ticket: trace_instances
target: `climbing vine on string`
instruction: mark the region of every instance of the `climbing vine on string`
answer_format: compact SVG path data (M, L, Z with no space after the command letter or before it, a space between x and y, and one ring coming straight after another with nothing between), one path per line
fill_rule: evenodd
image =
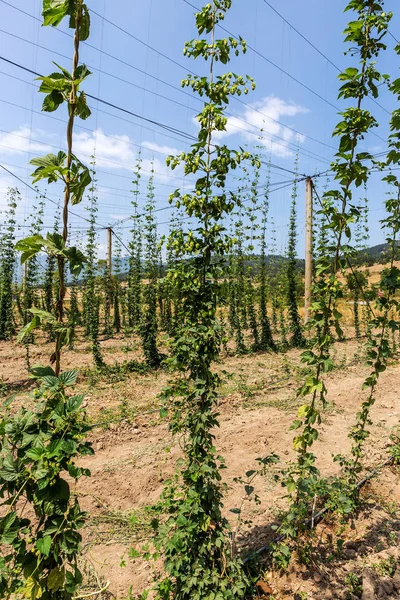
M85 515L67 480L76 481L90 472L76 465L79 458L93 453L91 445L85 438L89 428L86 422L82 395L70 393L68 389L76 383L78 371L61 371L62 349L70 340L70 326L64 321L66 286L65 279L66 263L72 273L80 274L85 260L84 254L75 247L68 246L68 214L70 202L79 204L90 181L89 171L72 152L73 125L76 117L87 118L90 114L85 95L80 86L89 74L87 67L79 64L79 43L89 36L90 21L87 6L80 0L61 3L57 0L43 0L43 25L58 26L66 17L74 33L74 51L72 71L59 66L58 71L41 78L40 92L45 94L42 110L52 112L66 103L68 115L67 136L67 150L33 159L31 163L36 167L33 176L35 182L45 179L50 184L60 180L64 184L63 233L53 232L44 237L37 233L17 243L22 263L37 257L42 251L56 258L59 284L55 313L31 306L30 311L34 318L26 324L20 335L21 340L38 327L51 325L57 338L51 361L56 367L33 367L30 373L38 384L33 393L34 409L10 408L13 399L9 398L2 406L0 412L0 495L6 508L0 519L0 544L6 549L0 562L0 597L14 597L73 600L83 580L78 561L82 537L80 531L85 521Z
M303 353L301 360L311 368L311 373L297 392L299 397L310 398L310 402L301 406L292 427L297 433L294 439L294 446L297 456L286 471L283 482L290 498L290 508L279 529L291 541L298 540L299 531L303 530L312 502L326 492L325 486L321 484L320 476L312 446L319 436L318 426L321 422L321 411L327 404L327 390L323 376L333 368L333 362L330 354L334 332L341 338L340 315L336 304L343 294L343 285L337 275L348 266L348 258L351 253L350 241L352 224L359 218L359 211L353 200L353 190L366 182L368 177L368 160L372 160L372 155L367 152L358 151L357 146L377 124L372 114L362 106L366 98L379 96L377 84L383 79L376 67L376 59L385 46L382 40L387 30L391 15L383 12L383 5L372 0L350 0L346 10L353 11L356 18L350 22L344 33L346 43L351 45L351 55L359 57L359 67L349 67L338 76L342 84L339 97L348 100L353 99L355 105L344 110L333 134L339 138L339 149L332 167L337 188L325 192L322 209L326 224L333 236L333 244L325 249L319 248L313 296L311 326L317 334L312 347ZM274 551L276 561L286 564L290 557L290 546L286 543L279 543ZM299 550L307 552L307 542Z
M170 426L173 432L184 434L184 462L164 491L160 509L167 517L159 525L157 544L164 557L166 577L157 585L158 597L163 599L242 598L249 583L244 574L239 560L232 556L228 522L221 512L224 487L221 483L221 470L224 465L223 458L216 455L213 430L218 426L217 391L220 379L211 366L219 353L222 333L217 314L217 307L221 292L221 260L230 251L232 244L222 220L234 211L237 201L234 194L224 191L228 174L245 160L259 164L248 152L230 150L227 146L214 144L212 133L225 130L227 121L224 110L231 96L244 94L255 85L251 78L228 73L216 76L214 72L217 63L228 64L231 53L247 50L243 39L216 39L216 26L224 19L231 5L231 0L215 0L196 13L196 26L199 34L207 37L192 40L185 45L184 54L189 58L208 60L209 74L207 78L190 75L181 83L205 99L204 108L197 117L200 128L197 141L190 151L168 159L168 164L173 168L183 165L185 174L194 174L197 178L193 193L177 191L170 198L177 208L183 207L187 216L195 218L198 225L187 230L178 229L171 234L168 244L175 249L176 268L167 274L180 293L179 315L171 346L172 354L169 364L178 374L163 394L170 413Z

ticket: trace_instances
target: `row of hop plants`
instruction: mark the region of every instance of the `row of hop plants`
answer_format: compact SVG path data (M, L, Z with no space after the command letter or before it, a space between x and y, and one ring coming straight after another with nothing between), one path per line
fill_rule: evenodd
M147 203L139 212L138 197L141 192L141 159L139 155L135 168L133 183L132 214L133 227L129 244L122 247L121 232L113 229L113 252L111 272L105 260L98 259L97 186L95 157L90 167L91 183L87 190L87 206L89 226L84 237L78 235L77 248L87 256L81 272L68 271L68 298L65 309L70 327L69 349L73 349L76 335L89 341L95 366L100 369L105 367L100 341L122 333L127 337L134 335L140 339L145 362L153 369L160 366L165 348L163 334L171 335L179 317L179 291L166 275L177 266L177 258L158 232L155 212L154 171L150 176L147 186ZM225 331L222 343L226 352L240 354L263 351L284 351L292 347L302 348L306 343L306 334L299 309L303 296L303 282L302 265L297 256L297 214L298 182L294 180L289 224L288 245L282 256L278 256L275 225L270 213L271 194L268 171L263 191L259 192L260 168L244 165L237 195L237 207L227 219L233 242L221 267L223 282L218 312ZM11 339L30 321L32 307L55 314L55 300L59 294L59 281L56 256L48 253L44 260L34 255L25 262L22 275L18 271L14 237L18 232L15 214L18 208L18 189L9 190L8 227L1 235L0 272L0 338ZM373 299L373 289L369 288L366 272L356 267L346 275L348 291L353 301L355 334L358 338L367 329L368 311L360 308L365 293ZM41 235L45 200L39 196L30 219L30 236ZM367 204L362 218L354 227L358 257L367 247ZM24 339L28 370L30 366L30 345L36 341L31 331ZM56 210L52 235L58 235L60 227L60 210ZM46 327L46 337L49 342L55 339L54 327L49 322ZM170 229L181 225L182 219L173 215ZM314 258L318 260L317 246Z
M10 189L8 227L1 235L0 338L11 339L22 324L19 339L29 348L38 335L45 335L54 346L47 367L28 366L36 387L31 396L31 408L14 408L11 397L4 402L0 414L0 494L5 508L0 519L0 544L8 550L0 559L0 595L7 598L77 599L82 582L81 531L87 517L70 482L91 474L77 465L80 457L92 454L83 395L74 393L78 372L62 370L64 351L73 345L78 326L90 342L96 367L104 367L99 337L130 328L140 336L145 361L154 368L164 364L172 376L162 396L171 431L181 437L183 457L174 475L166 484L153 521L155 556L162 555L165 569L154 590L159 600L240 600L252 593L253 579L236 548L222 504L227 486L221 481L225 462L215 449L215 432L218 427L218 389L221 382L213 367L220 356L229 330L236 352L275 350L292 346L303 348L302 357L309 374L297 392L304 401L293 424L295 459L282 467L281 482L286 489L288 509L278 528L285 541L272 546L274 565L285 568L294 550L306 560L314 541L305 526L312 506L328 507L342 515L354 514L358 505L358 487L379 379L392 355L388 333L398 331L400 273L395 264L400 218L400 183L392 171L384 178L390 191L382 226L387 233L390 263L382 273L377 298L368 298L357 271L352 267L355 251L350 242L355 224L359 245L366 235L354 190L366 184L372 155L358 150L358 145L378 123L364 105L366 98L379 96L378 83L385 82L399 101L400 80L391 81L377 71L377 58L386 48L384 40L391 17L376 0L351 0L348 5L354 16L344 35L359 63L340 74L340 96L351 105L342 112L334 134L339 140L339 150L332 165L334 185L321 194L312 315L306 329L301 322L298 304L299 277L296 268L296 215L297 181L293 187L286 269L272 285L266 262L268 249L269 183L258 200L261 161L259 154L215 144L215 134L226 128L225 110L231 99L255 88L253 79L231 73L216 76L217 62L226 65L233 54L247 51L242 38L217 39L216 31L231 6L231 0L214 0L195 14L199 38L186 43L184 54L193 59L204 59L209 69L208 77L189 76L181 83L205 100L199 116L198 142L187 152L168 158L168 164L196 177L193 193L174 192L169 200L185 218L195 218L197 225L184 229L178 216L172 219L167 245L167 270L161 264L161 248L155 216L154 178L150 177L144 216L138 210L142 163L138 157L134 181L132 234L127 285L121 285L121 247L116 244L116 271L99 273L96 230L97 196L95 161L85 166L73 152L74 122L91 116L82 85L91 72L79 62L80 43L90 36L90 13L83 1L43 0L43 25L57 27L66 18L74 36L72 72L63 68L41 79L40 91L45 94L42 110L52 112L67 105L66 150L32 160L34 182L44 179L50 184L60 180L65 188L62 208L52 233L41 235L41 217L47 210L42 197L29 237L14 245L18 191ZM327 402L327 375L333 367L332 351L335 340L343 338L341 304L350 267L353 276L352 291L363 295L367 306L367 356L370 372L364 383L364 399L350 432L351 452L336 457L342 472L333 482L322 478L313 449ZM87 196L89 230L85 247L69 245L69 205L79 203ZM396 109L391 119L388 157L374 166L386 169L400 160L399 113ZM27 269L22 288L14 283L16 249ZM240 191L233 196L226 187L229 174L241 169ZM160 331L168 333L168 354L165 358L160 347ZM273 454L259 460L262 472L279 458ZM40 254L46 255L44 281L39 281ZM261 252L257 261L248 261L258 244ZM71 276L70 299L66 303L68 270ZM259 473L256 468L245 475L250 480ZM260 227L256 227L258 210L262 216ZM246 493L252 494L252 485L246 483Z
M251 211L246 227L242 199L231 198L225 188L228 172L249 161L257 171L260 164L259 157L244 150L237 151L213 143L213 133L224 129L227 121L224 112L230 98L254 86L253 80L228 73L215 78L215 62L227 63L231 52L246 51L246 43L240 39L217 40L214 33L232 2L215 0L195 15L199 35L209 34L208 40L194 39L185 46L185 54L193 58L203 57L209 66L209 78L190 76L181 83L206 98L204 109L198 116L200 127L198 143L190 151L168 159L173 169L182 164L186 174L193 173L198 177L192 194L173 193L170 201L198 218L199 226L187 232L178 229L170 238L169 243L181 259L170 275L183 292L183 301L169 363L174 374L163 396L168 410L171 430L181 435L184 457L173 479L167 482L159 507L161 517L156 529L156 546L165 558L165 578L157 586L159 598L244 598L253 584L232 541L232 531L222 511L225 487L221 477L225 465L214 444L215 431L218 426L218 386L221 380L211 367L220 354L222 332L218 309L224 296L224 261L232 252L231 279L235 286L230 298L231 324L237 334L237 350L242 351L243 337L238 326L247 322L255 344L261 340L254 330L253 295L244 258L252 248L254 233ZM385 204L388 217L382 222L391 256L390 266L381 274L380 293L373 301L365 298L369 309L367 359L371 370L364 382L364 399L349 433L351 449L349 454L335 457L341 466L341 475L330 482L321 476L313 446L319 435L319 427L327 400L327 375L334 367L332 353L334 340L343 338L341 306L345 293L345 277L356 253L351 244L352 228L364 217L357 204L357 189L367 182L372 155L358 150L358 146L378 123L363 103L369 97L378 98L378 83L389 80L377 71L377 58L386 47L384 41L392 15L384 12L382 2L351 0L347 7L354 17L345 30L345 38L359 64L346 69L339 77L342 83L339 94L350 106L343 110L334 133L339 142L339 150L332 165L334 185L325 191L320 202L321 232L314 278L312 314L305 333L299 317L294 274L296 223L296 188L293 193L286 293L289 307L291 344L304 348L301 358L309 373L297 393L304 401L293 424L295 459L282 467L280 479L286 493L288 508L278 527L279 541L271 546L275 567L286 568L295 549L300 559L309 560L314 538L306 531L306 523L315 508L328 507L343 516L356 513L359 502L359 482L371 421L370 410L375 401L379 378L392 355L387 332L398 329L400 273L394 262L400 223L399 184L393 173L385 177L391 195ZM390 123L392 132L387 160L379 164L382 169L398 161L398 110ZM237 213L233 236L223 225L224 217ZM251 480L257 473L256 469L246 473L246 494L252 494ZM262 471L279 458L272 454L260 460ZM399 82L388 85L398 97ZM182 260L187 256L194 258L187 263Z

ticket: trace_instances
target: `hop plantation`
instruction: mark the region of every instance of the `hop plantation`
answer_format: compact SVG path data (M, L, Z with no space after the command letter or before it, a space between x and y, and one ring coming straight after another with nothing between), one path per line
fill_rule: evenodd
M104 102L86 89L99 73L81 61L82 47L93 38L95 7L80 0L44 0L39 16L43 27L67 33L72 67L55 53L46 76L26 68L42 98L42 112L66 123L62 146L30 160L30 188L36 196L21 237L20 208L23 204L24 180L1 164L13 181L6 194L7 206L0 232L0 499L0 598L56 599L107 598L182 600L398 598L400 593L399 383L399 332L400 130L400 109L384 112L389 135L383 151L374 154L365 141L376 135L382 91L400 101L400 78L379 71L388 55L400 56L391 28L394 16L381 1L351 0L345 8L344 50L347 67L338 74L338 98L344 103L331 136L336 150L328 169L302 174L300 142L290 168L281 168L282 181L272 182L275 165L259 131L253 143L228 145L232 102L250 103L258 82L239 71L251 46L225 28L238 0L214 0L202 7L192 6L196 36L184 45L188 75L179 83L186 94L197 98L196 131L185 151L168 154L164 165L179 184L163 199L169 203L168 223L161 221L158 193L159 160L148 161L140 149L131 164L128 237L120 224L102 225L99 178L103 164L95 149L88 160L76 150L77 130L96 119L91 104ZM383 247L377 256L370 247L368 184L372 175L381 179L383 217L379 222ZM277 190L291 189L286 248L278 251L273 205ZM313 223L306 223L309 252L304 262L299 253L305 186ZM85 223L75 235L70 222L82 205ZM106 260L99 239L107 235ZM313 273L310 290L305 271Z

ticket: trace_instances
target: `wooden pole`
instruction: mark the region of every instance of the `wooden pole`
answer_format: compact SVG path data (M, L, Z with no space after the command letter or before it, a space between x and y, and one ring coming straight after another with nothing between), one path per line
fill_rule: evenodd
M313 200L312 195L313 183L311 178L307 178L306 183L306 232L305 255L305 322L307 323L310 318L311 299L312 281L312 272L313 262L312 251L313 217Z
M112 273L112 230L113 229L109 228L107 229L108 237L107 235L108 240L107 247L107 266L109 274L110 276Z

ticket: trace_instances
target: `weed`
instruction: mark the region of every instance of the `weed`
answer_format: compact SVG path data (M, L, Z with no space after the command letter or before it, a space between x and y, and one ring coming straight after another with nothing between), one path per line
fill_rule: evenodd
M151 524L154 517L154 511L151 506L147 506L139 510L131 511L124 511L112 510L104 505L98 500L103 510L101 514L96 515L92 515L88 521L87 526L91 543L100 544L111 540L121 543L140 543L149 539L152 534L152 529ZM134 558L134 549L128 553L130 558Z
M245 375L240 375L239 380L237 384L237 389L242 396L246 399L248 399L254 396L254 388L250 385L247 383L247 379Z
M397 568L398 562L392 555L386 559L383 559L371 565L372 569L381 577L393 577L395 573Z
M362 581L361 577L354 572L350 572L346 577L344 581L349 591L347 598L350 598L350 594L354 595L359 598L361 598L362 592Z
M397 428L392 434L390 438L393 445L392 445L390 449L390 453L393 458L396 465L400 464L400 428Z
M0 398L4 398L8 396L10 392L9 386L3 378L1 378L0 381Z
M389 542L391 546L397 546L398 544L399 539L398 538L397 532L391 531L389 533Z
M308 596L307 592L303 591L299 592L294 595L294 600L307 600Z

